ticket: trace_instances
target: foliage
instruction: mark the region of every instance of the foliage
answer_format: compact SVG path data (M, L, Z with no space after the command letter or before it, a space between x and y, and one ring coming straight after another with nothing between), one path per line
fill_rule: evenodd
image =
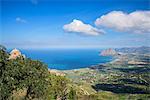
M52 99L56 100L54 99L65 100L69 100L67 99L71 100L75 100L76 96L76 92L72 85L71 81L64 76L57 76L52 74L48 76L50 77L48 78L49 82L47 94L48 94L47 97L48 100L54 100Z
M15 59L7 59L9 58L9 54L7 53L5 48L2 45L0 48L0 100L5 100L9 99L18 98L14 96L17 96L17 92L22 90L24 93L25 94L23 98L27 100L30 99L40 99L44 100L49 99L47 100L54 99L58 99L65 100L69 98L73 98L73 97L75 94L73 90L68 87L69 80L66 77L62 76L57 76L49 73L47 66L41 62L36 60L32 60L28 58L18 57Z
M8 59L8 54L2 49L0 50L1 60L1 68L0 66L1 72L0 76L1 82L1 99L6 99L12 95L13 91L17 91L17 90L26 88L27 90L26 98L38 98L43 96L46 86L47 83L46 80L45 80L48 75L47 72L47 66L42 63L39 61L34 61L30 59L24 59L23 57L19 57L16 59Z

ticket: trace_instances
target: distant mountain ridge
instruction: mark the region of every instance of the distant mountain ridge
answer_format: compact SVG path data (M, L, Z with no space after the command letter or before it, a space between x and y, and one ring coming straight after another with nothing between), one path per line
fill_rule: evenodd
M141 46L143 47L131 47L117 48L113 49L111 48L103 50L100 54L102 56L115 56L123 54L127 54L125 53L129 54L133 53L138 54L150 54L150 47L146 46Z
M150 52L150 47L146 46L141 46L143 47L128 47L122 48L118 48L114 49L118 52L127 53L134 53L145 54L149 54Z

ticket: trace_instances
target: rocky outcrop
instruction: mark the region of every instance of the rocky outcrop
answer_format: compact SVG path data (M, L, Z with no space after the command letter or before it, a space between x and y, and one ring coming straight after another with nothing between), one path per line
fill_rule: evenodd
M103 50L100 54L100 55L105 56L113 56L118 55L118 51L117 53L114 49L108 48L110 49Z
M17 57L21 57L21 56L25 58L25 56L26 55L22 54L21 53L18 49L14 48L16 49L13 49L10 53L9 59L16 59Z
M20 56L21 56L21 52L17 49L15 49L17 48L13 49L10 53L9 59L15 59Z

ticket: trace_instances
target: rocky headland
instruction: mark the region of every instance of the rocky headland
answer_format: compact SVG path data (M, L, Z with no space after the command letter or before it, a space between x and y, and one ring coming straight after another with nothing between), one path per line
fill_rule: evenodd
M111 48L108 49L104 50L99 54L102 56L114 56L120 54L113 49Z

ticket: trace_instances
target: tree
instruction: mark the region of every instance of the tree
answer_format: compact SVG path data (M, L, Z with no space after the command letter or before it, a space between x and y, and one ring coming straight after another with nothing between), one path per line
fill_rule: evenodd
M8 61L7 57L8 59L8 53L7 55L6 48L4 46L0 45L0 100L3 99L5 99L9 97L10 93L9 87L6 86L7 83L6 82L4 79L4 73L6 69L5 65L6 67L8 62Z
M16 59L8 59L9 55L4 48L1 48L0 51L0 94L0 99L2 100L6 100L12 96L13 92L22 89L26 89L27 91L26 97L25 98L31 99L36 98L40 98L44 96L46 88L48 83L47 83L46 79L48 76L48 69L46 65L39 61L35 61L27 58L25 60L23 57L19 57Z
M74 98L75 94L75 92L73 88L70 89L68 85L71 82L64 76L58 76L49 73L47 65L37 60L33 60L28 58L25 58L21 56L16 58L17 59L9 59L9 55L6 51L6 48L2 46L0 46L0 100L5 100L12 99L16 96L13 95L20 90L22 90L26 93L25 94L22 98L29 100L33 99L46 100L56 99L65 100L69 98L71 100Z
M71 86L70 91L68 96L69 100L76 100L76 92L74 88L72 87Z
M69 80L64 76L58 76L51 74L49 76L49 87L48 91L49 99L52 99L65 100L68 98L69 86L68 88Z

